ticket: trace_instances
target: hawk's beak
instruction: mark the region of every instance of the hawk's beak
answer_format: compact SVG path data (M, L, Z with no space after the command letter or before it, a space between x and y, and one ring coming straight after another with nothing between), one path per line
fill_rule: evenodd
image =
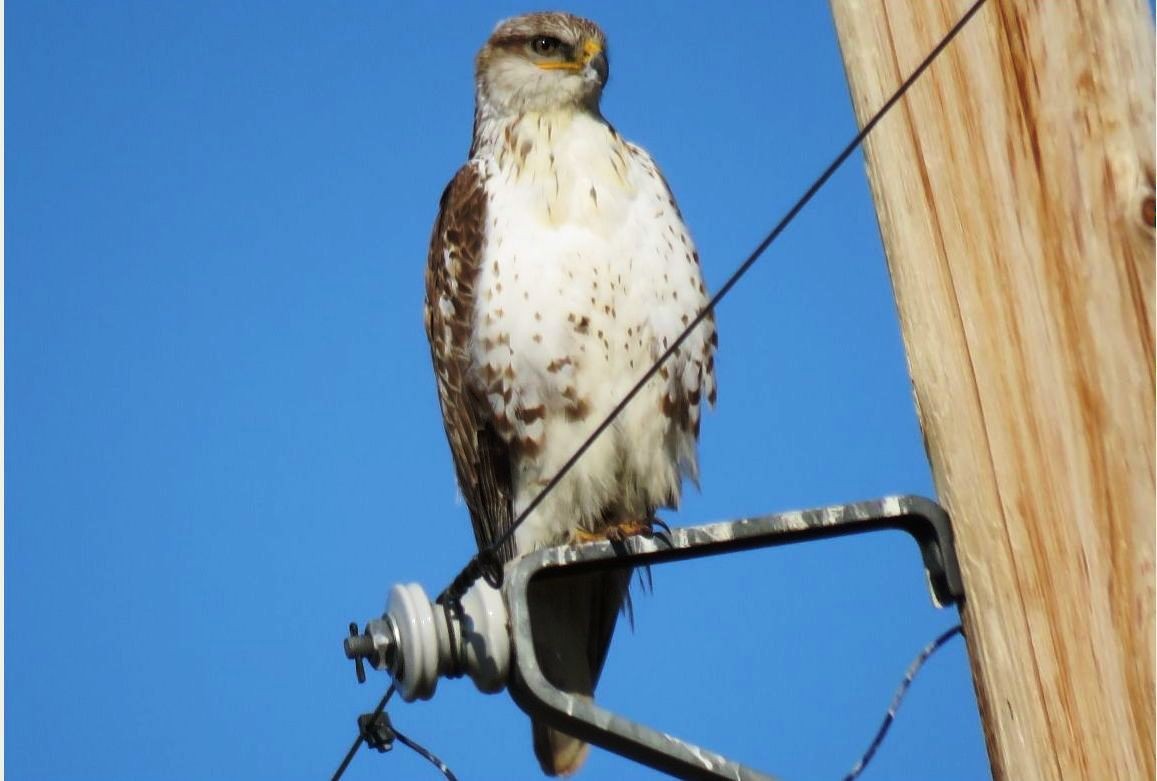
M597 74L600 85L605 85L608 74L608 64L605 52L602 47L597 41L591 40L587 40L583 46L583 53L581 59L583 66L588 67Z
M537 67L546 70L564 70L578 72L589 69L596 74L600 85L605 85L608 75L608 61L601 44L594 40L586 40L583 45L582 51L577 61L571 60L536 62Z

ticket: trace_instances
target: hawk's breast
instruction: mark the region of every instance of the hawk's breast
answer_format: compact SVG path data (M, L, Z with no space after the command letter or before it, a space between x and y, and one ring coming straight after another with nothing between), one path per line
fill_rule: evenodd
M645 153L624 141L604 122L584 114L524 116L506 131L506 143L486 164L487 222L475 304L472 356L476 377L495 415L499 431L513 449L515 513L537 493L706 302L695 250L664 181ZM630 519L677 501L681 471L694 473L699 389L710 380L710 334L705 327L655 376L518 532L519 551L559 541L572 528Z

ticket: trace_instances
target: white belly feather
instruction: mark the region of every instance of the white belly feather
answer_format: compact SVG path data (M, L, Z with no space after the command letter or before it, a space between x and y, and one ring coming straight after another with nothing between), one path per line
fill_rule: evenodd
M514 446L515 514L527 505L706 302L694 247L663 181L648 156L594 117L573 113L568 116L527 116L510 126L507 145L486 163L488 225L476 297L473 359L496 415L510 425L504 433ZM662 413L664 394L694 390L696 420L699 389L710 395L710 325L705 325L676 353L663 377L655 376L517 532L516 543L519 553L562 541L574 527L596 528L606 522L642 519L649 508L678 502L681 473L695 475L695 433Z

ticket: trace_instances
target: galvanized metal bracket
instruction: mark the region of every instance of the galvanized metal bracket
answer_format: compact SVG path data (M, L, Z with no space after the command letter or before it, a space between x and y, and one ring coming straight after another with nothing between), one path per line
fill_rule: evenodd
M588 742L677 777L713 781L774 781L773 777L741 765L726 758L619 716L590 701L557 689L541 673L534 651L533 636L526 596L530 580L543 577L560 577L585 571L666 563L739 551L883 530L901 530L911 534L919 545L933 600L940 607L959 603L965 596L947 512L930 500L915 496L897 496L880 499L657 532L652 537L633 537L621 542L602 542L545 549L521 558L507 574L506 601L510 616L515 667L509 686L514 701L528 714Z

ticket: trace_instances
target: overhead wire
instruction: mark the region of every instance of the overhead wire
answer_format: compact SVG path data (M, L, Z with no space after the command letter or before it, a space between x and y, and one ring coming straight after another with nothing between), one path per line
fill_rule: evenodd
M330 781L339 781L365 740L365 732L359 728L359 734L349 749L332 777ZM370 720L376 720L384 711L390 699L396 690L396 685L392 682L370 716Z
M890 703L884 718L873 739L861 757L844 777L842 781L855 781L871 761L887 735L894 721L896 714L912 683L924 664L933 654L954 637L963 634L962 626L957 624L939 636L923 648L908 668Z
M447 781L457 781L456 777L447 765L430 751L407 737L395 728L393 728L393 733L397 740L413 750L428 761L444 774Z
M385 708L396 689L395 684L391 684L374 710L369 714L359 717L359 734L332 777L332 781L340 781L360 747L364 743L381 751L388 751L394 739L400 742L428 761L443 774L447 781L457 781L456 776L446 764L432 752L403 733L392 724L385 712Z
M503 533L487 547L471 558L439 596L437 601L456 600L480 577L485 577L497 586L501 584L501 568L494 565L497 552L509 539L598 439L703 321L707 318L828 181L985 4L988 0L976 0L930 51L918 65L836 156L728 278L702 309L588 436ZM843 781L854 780L872 758L888 731L899 704L923 662L958 631L958 626L938 638L924 650L900 688L876 737L852 772ZM364 734L359 734L331 780L338 781L364 741ZM453 781L453 775L434 755L399 735L399 739L431 761ZM395 688L392 684L370 717L375 720L382 714Z
M981 8L987 0L976 0L930 52L838 154L710 299L707 304L664 351L519 514L505 531L487 547L471 558L439 598L460 596L479 577L488 572L500 584L502 570L493 566L497 552L559 483L593 444L614 422L620 414L696 329L715 309L764 253L819 191Z
M941 634L923 648L908 667L890 702L882 722L869 745L842 781L856 781L871 762L888 734L898 712L914 681L926 662L955 636L963 636L963 627L957 624ZM384 715L385 707L396 689L392 683L373 712L359 719L360 730L358 736L332 777L332 781L339 781L348 767L362 743L366 741L366 734ZM448 781L457 781L456 776L446 764L429 750L399 731L396 727L387 722L385 727L390 735L423 757L441 772Z

